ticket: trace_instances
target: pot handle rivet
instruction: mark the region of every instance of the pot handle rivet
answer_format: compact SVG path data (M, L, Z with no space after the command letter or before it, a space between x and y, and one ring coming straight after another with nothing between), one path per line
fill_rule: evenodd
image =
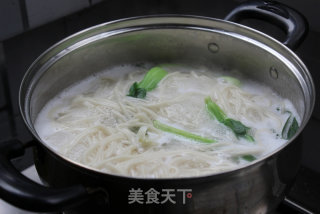
M209 43L208 46L208 50L212 53L217 53L219 50L219 46L215 43Z
M269 75L270 73L271 78L276 79L278 79L278 73L277 69L272 66L271 66L269 70Z

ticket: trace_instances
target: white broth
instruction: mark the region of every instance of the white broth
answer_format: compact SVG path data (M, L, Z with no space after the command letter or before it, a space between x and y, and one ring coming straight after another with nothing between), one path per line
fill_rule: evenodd
M225 76L224 72L202 68L192 68L181 66L162 66L168 73L158 83L155 88L146 92L145 98L139 98L128 96L130 88L134 82L139 83L144 77L149 69L136 66L125 65L116 67L98 75L91 77L68 88L46 104L37 117L35 125L38 134L45 143L63 156L75 161L103 172L126 176L156 178L186 177L203 175L235 169L267 154L284 144L287 140L282 138L282 131L289 116L293 115L300 124L300 120L293 105L289 100L282 98L269 88L259 83L247 80L235 73L236 79ZM213 101L224 113L226 118L222 121L208 109L209 104L205 102L206 98ZM226 123L227 117L246 128L246 135L239 135Z

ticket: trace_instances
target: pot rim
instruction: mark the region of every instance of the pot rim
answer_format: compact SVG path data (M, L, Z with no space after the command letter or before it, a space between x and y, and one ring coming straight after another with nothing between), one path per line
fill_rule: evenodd
M24 122L28 129L41 145L43 146L56 156L69 163L77 167L96 173L104 175L109 175L117 178L139 180L148 180L152 181L157 180L161 180L165 181L170 180L190 180L202 178L225 176L231 174L235 174L246 169L248 170L252 168L260 165L265 161L271 158L293 142L302 131L311 117L314 108L315 100L315 87L310 73L300 58L291 50L273 37L254 29L237 23L220 19L202 16L171 14L162 14L160 15L155 15L139 16L110 21L93 26L75 33L54 44L40 55L30 66L27 70L21 82L19 90L19 110ZM196 176L186 177L151 178L147 177L135 177L104 172L77 162L66 157L60 154L44 142L42 140L38 135L29 116L28 101L26 102L26 97L30 96L30 88L32 88L28 82L29 78L34 79L33 74L39 73L40 68L44 67L42 65L37 69L39 63L45 56L71 39L78 37L79 41L71 44L73 45L82 41L81 35L89 34L88 39L100 33L90 35L91 31L98 31L106 27L119 24L125 24L134 21L140 21L156 19L162 19L153 23L154 24L166 24L166 22L160 22L174 18L183 19L192 21L196 22L190 25L196 25L197 21L209 21L211 24L218 23L225 25L236 30L242 30L241 33L233 31L227 30L226 33L233 33L241 36L241 37L253 40L263 44L261 40L265 39L269 42L277 46L283 52L287 53L305 74L303 80L306 80L309 85L306 86L310 95L310 104L309 108L305 110L299 129L293 137L278 148L258 159L247 164L231 170ZM110 32L118 29L125 28L120 26L120 28L108 30L102 32ZM188 22L184 22L185 26L190 24ZM60 53L67 48L64 48L57 53ZM273 48L269 47L273 50L279 53L278 51ZM220 31L223 29L215 28L215 29ZM255 38L249 36L254 34ZM26 87L28 89L25 93ZM178 24L179 20L175 23ZM169 24L175 24L173 22ZM208 28L210 26L204 26Z

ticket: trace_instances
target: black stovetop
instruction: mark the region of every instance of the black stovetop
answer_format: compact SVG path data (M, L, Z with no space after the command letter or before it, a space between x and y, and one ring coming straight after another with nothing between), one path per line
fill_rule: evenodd
M19 85L22 78L29 65L45 50L58 41L75 32L93 25L107 21L125 17L140 15L145 15L155 13L186 13L200 15L207 15L209 14L180 9L176 4L175 7L167 8L163 6L151 11L147 7L140 9L135 12L128 9L122 9L120 13L112 13L106 14L105 11L110 11L110 4L102 3L93 7L27 32L2 42L0 42L0 74L0 141L12 138L17 138L23 142L27 142L33 139L24 125L18 109L18 95ZM302 134L303 143L302 162L296 181L288 195L286 200L277 209L276 213L315 213L320 212L320 147L317 137L318 131L320 128L320 120L317 111L310 120ZM308 49L302 45L301 49L298 49L298 53L308 66L314 78L316 88L320 79L318 73L313 72L319 65L312 59L308 58L308 54L304 54ZM29 148L23 157L14 161L15 166L21 171L33 164L33 158L31 150ZM221 18L225 15L224 11L220 11L215 17ZM320 45L320 35L316 34L318 40ZM228 7L225 11L229 10Z

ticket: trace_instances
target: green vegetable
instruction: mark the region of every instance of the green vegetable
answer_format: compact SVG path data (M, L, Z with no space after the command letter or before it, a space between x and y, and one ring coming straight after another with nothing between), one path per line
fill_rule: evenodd
M226 115L217 104L212 101L210 97L206 97L208 98L205 98L206 107L208 111L213 117L217 118L217 119L219 122L223 123L226 118Z
M248 140L249 141L254 142L254 138L248 134L248 132L250 129L250 128L246 126L239 121L229 118L228 119L226 115L217 104L212 101L210 97L206 97L208 98L205 98L206 107L209 114L215 117L220 122L231 129L237 137L242 137Z
M247 140L251 142L254 142L255 141L253 137L251 135L245 134L243 137Z
M236 86L240 87L241 83L240 80L237 79L233 77L227 76L222 76L221 78L227 82Z
M250 162L256 160L256 157L252 155L248 154L249 155L243 155L241 158L245 160Z
M130 96L138 98L145 98L147 92L153 90L165 75L166 77L167 73L164 69L163 69L159 67L152 67L154 68L150 69L144 77L143 80L138 83L136 82L130 87L128 96Z
M172 133L181 136L197 141L203 142L206 143L214 143L215 141L216 140L205 138L203 137L186 131L169 126L160 122L156 120L152 122L155 128L162 130L162 131Z
M299 128L299 127L298 123L295 117L293 116L291 112L290 113L289 111L290 115L287 120L283 128L282 133L282 138L285 139L289 140L290 139L293 137Z
M154 89L163 77L167 75L167 72L163 69L159 67L153 67L153 68L149 70L147 74L144 76L143 80L139 83L138 84L139 88L143 88L147 91L150 91Z
M225 119L223 123L225 123L223 124L233 130L234 133L238 136L242 135L246 135L246 134L249 129L249 128L244 125L239 121L228 118L226 119Z
M143 88L139 88L138 83L136 82L130 87L128 96L130 96L138 98L143 98L145 97L147 92L146 89Z

